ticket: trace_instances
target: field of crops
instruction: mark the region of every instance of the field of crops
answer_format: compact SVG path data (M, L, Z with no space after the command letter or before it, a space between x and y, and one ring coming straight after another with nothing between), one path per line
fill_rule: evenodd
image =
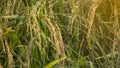
M120 50L120 1L118 0L0 0L0 68L120 68L120 54L119 56Z

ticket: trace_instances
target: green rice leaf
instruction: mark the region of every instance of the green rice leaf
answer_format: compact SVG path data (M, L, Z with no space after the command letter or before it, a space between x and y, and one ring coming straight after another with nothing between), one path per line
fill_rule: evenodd
M26 17L24 15L20 15L16 14L18 15L14 15L6 16L2 16L2 18L13 19L18 19L16 18L24 19Z
M61 61L65 60L67 57L63 57L63 58L58 59L51 62L44 67L45 68L49 68L53 67L53 66Z

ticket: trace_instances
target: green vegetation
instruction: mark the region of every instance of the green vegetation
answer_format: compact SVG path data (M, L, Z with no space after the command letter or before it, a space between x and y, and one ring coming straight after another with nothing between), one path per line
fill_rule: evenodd
M54 68L120 68L120 54L119 56L120 48L120 11L120 1L118 0L0 0L0 68Z

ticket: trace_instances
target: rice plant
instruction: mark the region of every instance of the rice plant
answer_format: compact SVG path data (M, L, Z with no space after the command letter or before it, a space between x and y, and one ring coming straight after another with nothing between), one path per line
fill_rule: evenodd
M120 16L119 12L120 6L120 1L118 0L0 0L0 68L120 68L120 54L119 56L120 50L120 22L119 24Z

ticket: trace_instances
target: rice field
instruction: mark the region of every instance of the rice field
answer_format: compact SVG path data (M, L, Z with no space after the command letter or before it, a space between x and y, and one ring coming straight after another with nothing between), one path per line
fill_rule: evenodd
M0 68L120 68L120 54L119 56L120 50L120 1L118 0L0 0Z

